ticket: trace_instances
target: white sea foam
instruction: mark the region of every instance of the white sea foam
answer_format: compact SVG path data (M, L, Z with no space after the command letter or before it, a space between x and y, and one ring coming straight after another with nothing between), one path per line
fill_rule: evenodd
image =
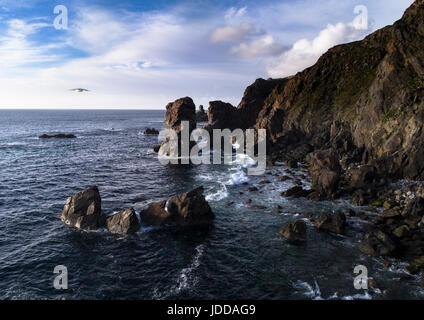
M196 252L194 256L190 265L182 269L180 273L177 281L177 285L171 290L173 294L177 294L184 290L188 289L196 285L198 281L197 277L193 276L193 272L200 266L200 259L204 252L204 246L202 243L195 248Z
M240 169L235 172L231 174L230 175L230 179L225 183L228 185L236 185L244 183L249 181L249 179L246 173L241 169Z
M229 195L226 185L221 183L220 186L220 188L215 192L209 194L204 198L208 201L220 201L228 197Z

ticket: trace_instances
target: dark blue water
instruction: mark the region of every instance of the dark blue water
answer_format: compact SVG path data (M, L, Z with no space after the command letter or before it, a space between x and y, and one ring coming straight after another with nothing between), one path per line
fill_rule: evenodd
M162 111L28 111L0 110L0 299L340 299L423 298L417 277L409 277L402 270L403 264L393 260L393 267L387 270L383 266L386 261L361 255L356 248L360 220L351 219L347 237L321 233L308 224L308 241L302 246L290 246L278 234L279 228L287 222L301 218L297 213L325 211L351 207L346 201L314 203L303 199L289 200L281 197L280 192L292 186L291 181L279 182L279 177L289 171L281 165L269 168L263 177L246 176L242 160L232 165L162 166L151 149L157 142L157 137L140 134L147 127L164 128ZM214 225L208 229L183 229L173 226L154 228L143 227L134 236L117 236L101 230L93 232L77 231L64 226L60 220L61 211L67 197L92 185L98 185L101 194L103 212L109 214L133 206L138 212L150 202L167 198L200 185L205 187L207 199L216 215ZM356 265L365 265L382 290L355 290L353 284L353 270ZM53 288L55 265L66 265L69 273L69 289L60 291ZM45 133L74 133L78 139L41 140L36 137ZM261 193L248 193L246 189L266 179L272 182L261 187ZM242 202L249 198L266 209L254 208ZM283 207L283 214L272 213L275 203ZM305 187L309 185L308 179L301 176L303 172L291 172L303 180Z

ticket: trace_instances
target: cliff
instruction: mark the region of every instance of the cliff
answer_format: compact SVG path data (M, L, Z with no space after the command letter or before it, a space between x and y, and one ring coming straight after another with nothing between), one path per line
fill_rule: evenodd
M423 129L424 109L424 0L417 0L407 10L401 19L395 23L371 34L361 41L336 46L323 55L315 65L291 77L270 82L268 87L274 87L267 96L257 95L256 109L262 103L254 127L267 129L270 153L273 159L296 157L302 159L313 149L335 148L345 157L347 162L372 162L378 164L379 169L391 177L424 180L424 133ZM241 105L250 105L246 100L255 100L251 98L243 98ZM254 92L251 87L247 92Z

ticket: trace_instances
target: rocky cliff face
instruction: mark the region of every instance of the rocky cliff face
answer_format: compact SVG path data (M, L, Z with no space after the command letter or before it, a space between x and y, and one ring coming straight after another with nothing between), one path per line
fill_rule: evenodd
M424 0L417 0L394 25L378 30L361 41L334 47L321 57L315 65L291 77L278 81L270 94L264 99L260 97L264 102L256 120L255 127L267 129L271 154L275 157L288 157L295 148L311 149L321 149L333 147L349 158L348 162L372 162L389 175L396 178L424 179L424 133L423 129L424 109Z

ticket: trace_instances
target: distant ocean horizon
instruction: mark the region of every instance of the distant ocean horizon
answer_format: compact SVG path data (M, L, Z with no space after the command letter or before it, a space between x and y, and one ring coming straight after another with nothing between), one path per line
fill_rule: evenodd
M307 245L291 246L278 234L281 226L308 212L318 213L346 209L361 211L346 200L314 202L303 199L288 199L280 196L281 192L291 188L297 180L306 188L310 188L310 180L306 171L289 169L280 164L268 168L264 176L250 176L246 174L247 163L241 158L230 165L162 166L151 148L158 144L158 137L142 134L145 128L165 129L164 110L66 109L0 109L0 234L0 299L372 299L378 296L378 289L356 290L353 285L353 270L356 265L366 265L379 285L390 290L386 297L390 299L423 298L424 292L414 277L402 277L403 264L394 262L397 268L385 269L384 260L363 255L356 248L360 220L353 220L348 237L322 233L308 225ZM192 189L201 185L205 187L205 195L216 217L212 228L184 230L175 226L153 227L142 226L136 234L131 236L114 235L104 230L80 231L69 228L61 222L60 215L67 197L92 185L98 186L102 199L102 211L108 215L133 207L138 212L149 204ZM69 275L68 290L57 290L53 287L54 269L58 265L66 265ZM73 133L77 139L39 139L40 134ZM261 192L250 193L247 189L255 185ZM286 175L292 178L281 183L280 178ZM275 213L275 206L282 208L281 213Z

